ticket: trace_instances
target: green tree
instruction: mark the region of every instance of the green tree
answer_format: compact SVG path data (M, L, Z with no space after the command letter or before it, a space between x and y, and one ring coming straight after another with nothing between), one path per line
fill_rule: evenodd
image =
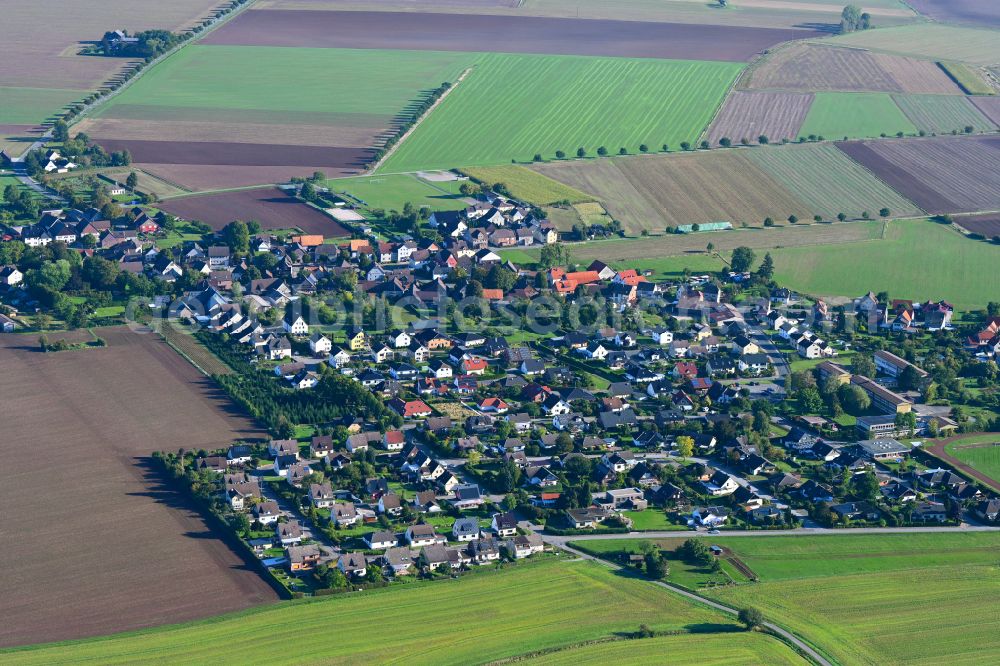
M739 621L745 626L748 631L756 628L762 626L765 621L763 614L759 609L751 607L740 609L738 616Z
M138 177L136 172L132 171L129 174L126 179L126 185L129 189L134 190L138 183Z
M676 440L677 453L682 458L688 458L694 455L694 440L691 436L681 435Z
M586 156L586 151L584 147L579 147L577 150L576 154L578 158L582 158Z
M867 393L861 387L851 384L842 385L838 392L838 397L845 410L856 416L862 414L870 407L871 401Z
M660 580L666 577L670 571L667 563L657 550L646 554L644 559L645 569L647 576L655 580Z
M766 253L764 258L757 271L757 276L764 281L769 282L773 279L774 271L774 263L770 253Z
M861 353L853 355L851 362L851 370L853 374L872 378L876 375L876 370L874 362L871 356Z
M731 256L731 266L732 270L738 273L746 272L750 270L755 259L755 254L753 250L748 247L742 246L734 249Z

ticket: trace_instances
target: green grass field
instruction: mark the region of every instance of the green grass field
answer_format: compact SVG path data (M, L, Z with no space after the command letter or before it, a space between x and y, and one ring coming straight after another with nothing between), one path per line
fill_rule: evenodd
M848 534L821 536L715 537L713 541L732 549L759 577L759 583L701 590L703 594L736 607L760 607L766 617L799 635L840 664L981 664L1000 659L1000 533L955 533L908 534ZM593 548L607 552L636 544L637 539L579 543L589 550ZM671 550L682 542L680 538L659 542Z
M946 61L957 61L980 65L1000 64L1000 43L996 31L985 29L958 27L934 23L918 24L862 31L822 39L836 45L858 47L872 50Z
M0 87L0 124L36 124L44 121L67 105L84 97L86 93L79 90L34 88Z
M433 210L460 210L468 205L459 192L460 181L427 181L413 174L393 174L328 180L326 184L334 193L347 195L362 202L365 209L402 210L404 204L408 202L419 208L425 206Z
M948 443L945 447L946 452L970 466L986 474L995 479L1000 480L1000 446L991 446L1000 442L1000 433L971 436Z
M403 172L421 169L506 164L513 160L528 161L537 153L551 159L559 149L572 156L580 146L593 156L601 145L614 154L622 146L635 153L643 142L657 149L664 143L694 142L709 121L742 65L735 63L565 56L485 54L477 58L474 69L424 121L381 167L382 172Z
M952 229L925 219L890 222L884 240L821 246L786 248L771 251L776 267L775 278L782 285L817 296L856 296L871 290L887 290L894 298L931 299L947 299L960 309L983 307L1000 293L1000 277L994 269L1000 259L1000 247L966 238Z
M818 92L799 132L801 136L817 135L830 139L878 137L883 134L893 136L900 132L913 135L918 130L906 117L895 103L891 95L884 93L864 93Z
M609 642L562 650L531 659L527 662L536 666L575 666L579 664L608 664L615 663L635 665L690 664L702 664L716 666L744 666L748 664L767 664L771 666L809 663L783 643L759 633L740 632L731 634L687 635L668 636L639 640Z
M972 95L996 95L996 90L985 81L983 77L978 71L963 63L942 62L938 65L966 92Z
M858 218L866 210L873 214L883 207L888 207L896 215L915 215L920 213L916 206L890 188L833 145L827 144L803 144L745 151L751 161L768 173L797 196L812 206L814 214L823 215L825 219L833 219L841 211L851 218Z
M404 109L422 91L456 79L466 66L468 55L457 53L337 49L189 45L152 69L95 116L204 121L242 120L283 124L353 124L370 122L370 117L391 118Z
M892 97L906 117L920 130L930 133L949 133L955 131L962 134L967 126L972 127L974 132L987 132L995 130L996 126L991 122L965 97L942 95L897 95Z
M539 206L544 206L563 201L574 203L593 201L595 197L524 167L513 165L502 166L462 168L462 172L486 184L504 183L514 197Z
M414 664L459 664L478 663L635 631L643 622L656 630L694 630L713 625L722 632L733 627L733 621L719 613L697 606L646 582L620 577L596 563L553 560L524 564L497 574L483 573L458 580L396 586L376 592L277 604L204 621L104 638L2 652L0 658L5 664L99 663L106 664L170 663L175 664L234 663L384 663L404 658Z

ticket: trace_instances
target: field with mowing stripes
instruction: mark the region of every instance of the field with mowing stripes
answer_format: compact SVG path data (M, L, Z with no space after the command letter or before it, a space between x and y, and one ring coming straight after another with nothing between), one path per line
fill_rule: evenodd
M773 143L784 139L793 140L799 137L799 130L813 101L813 94L807 93L771 92L734 90L729 96L713 122L706 138L715 147L723 137L729 138L734 146L745 140L750 143L758 143L758 139L763 136Z
M750 160L772 176L809 205L812 214L819 214L830 220L842 211L850 218L858 218L865 210L874 215L883 207L888 207L894 216L919 214L918 208L880 181L834 146L827 144L805 144L764 150L746 151Z
M1000 533L956 533L938 534L847 534L820 536L714 537L712 541L730 549L760 577L758 584L700 590L702 594L736 607L760 607L765 616L797 634L840 664L981 664L1000 660L1000 569L997 557ZM637 544L634 540L580 541L575 544L601 553ZM664 548L675 549L683 539L659 540Z
M696 142L742 66L735 63L558 56L487 54L478 57L471 73L447 97L379 169L387 173L424 169L503 164L516 160L529 162L536 153L551 159L559 149L572 156L581 146L594 156L601 145L614 154L622 147L635 154L643 142L655 150L665 143L675 147L682 141Z
M906 134L916 134L917 128L903 114L890 95L883 93L840 93L822 92L817 93L813 104L799 132L803 136L817 135L830 139L878 137L882 135L894 136L899 132Z
M485 572L458 580L398 586L382 590L271 606L202 622L101 639L0 654L5 664L48 664L67 661L140 664L151 663L201 664L220 660L229 663L296 662L385 663L405 654L409 663L458 664L479 663L610 636L618 632L635 631L643 622L655 630L680 630L712 624L725 632L735 621L685 600L646 582L618 577L597 563L552 561L523 564L497 574ZM373 640L373 626L391 627L391 640Z
M964 437L948 443L945 447L945 451L962 462L978 470L996 480L1000 480L1000 433L991 434L968 437Z
M894 100L904 114L917 128L928 133L950 133L954 130L962 134L966 127L972 127L974 132L987 132L997 128L966 98L959 96L925 95L896 95Z

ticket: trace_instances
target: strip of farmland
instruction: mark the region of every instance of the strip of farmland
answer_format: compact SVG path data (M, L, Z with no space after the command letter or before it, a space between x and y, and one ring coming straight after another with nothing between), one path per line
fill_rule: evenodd
M275 595L254 570L216 538L183 497L161 486L143 460L156 449L221 447L235 439L264 436L250 421L235 414L233 406L214 385L155 335L137 335L124 328L97 330L109 346L48 354L38 352L32 336L4 336L0 343L0 393L5 397L4 452L11 461L0 484L0 502L4 507L5 561L4 590L0 598L0 645L6 646L84 637L205 617L273 600Z
M971 24L978 27L985 26L1000 28L1000 7L995 0L908 0L909 5L919 12L940 21Z
M301 46L370 49L399 49L447 51L525 53L733 61L745 61L778 43L821 35L817 31L724 26L532 17L392 12L351 12L292 10L257 10L247 12L212 33L201 43L218 45Z
M741 82L741 86L749 89L766 90L923 93L946 94L961 94L961 89L933 62L906 57L873 53L857 49L839 48L814 44L793 44L777 50L754 68Z
M904 134L917 134L917 129L909 119L904 115L891 96L886 93L845 93L824 92L818 93L800 130L801 135L823 137L830 139L866 138L895 135L900 132Z
M638 233L643 229L660 233L667 226L728 220L735 226L742 224L759 225L769 216L780 220L794 214L802 218L812 215L812 208L752 162L743 151L731 150L688 154L661 155L604 160L559 162L535 167L540 172L580 190L594 194L612 217L621 221L629 233Z
M975 97L971 98L972 103L994 124L1000 127L1000 96L994 96L992 97Z
M129 150L135 162L169 164L259 166L296 166L321 165L336 169L362 168L370 151L364 148L238 143L101 139L101 145L109 151Z
M910 121L920 130L930 133L948 133L955 132L962 133L970 126L974 132L987 132L995 130L995 125L987 118L966 97L933 95L898 95L893 97L896 103Z
M1000 137L955 137L856 142L843 142L836 144L840 149L874 173L885 182L926 211L932 213L1000 211Z
M882 182L831 144L806 144L751 150L746 153L750 160L811 206L811 215L818 214L829 220L842 212L850 218L859 218L867 210L872 216L883 207L890 209L893 216L917 215L921 212L916 206Z
M160 204L160 208L171 214L185 219L201 221L218 230L234 220L256 220L265 229L283 229L298 228L309 234L319 234L329 237L346 237L350 233L338 223L321 211L305 204L275 188L260 189L189 196L169 200Z
M979 234L987 238L994 238L1000 235L1000 212L980 215L965 216L953 218L956 224L971 233Z
M757 143L760 136L766 136L770 141L793 140L799 136L798 131L804 121L813 100L813 94L770 92L753 92L737 90L730 94L714 121L708 133L707 140L713 145L717 145L721 138L728 138L735 144L745 140L750 143Z

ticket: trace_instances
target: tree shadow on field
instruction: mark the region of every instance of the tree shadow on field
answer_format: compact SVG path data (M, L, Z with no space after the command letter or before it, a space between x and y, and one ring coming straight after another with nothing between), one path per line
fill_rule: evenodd
M204 399L216 409L232 419L239 419L250 424L246 427L241 427L237 429L233 439L253 440L265 437L265 428L239 406L231 398L211 377L203 377L196 382Z

